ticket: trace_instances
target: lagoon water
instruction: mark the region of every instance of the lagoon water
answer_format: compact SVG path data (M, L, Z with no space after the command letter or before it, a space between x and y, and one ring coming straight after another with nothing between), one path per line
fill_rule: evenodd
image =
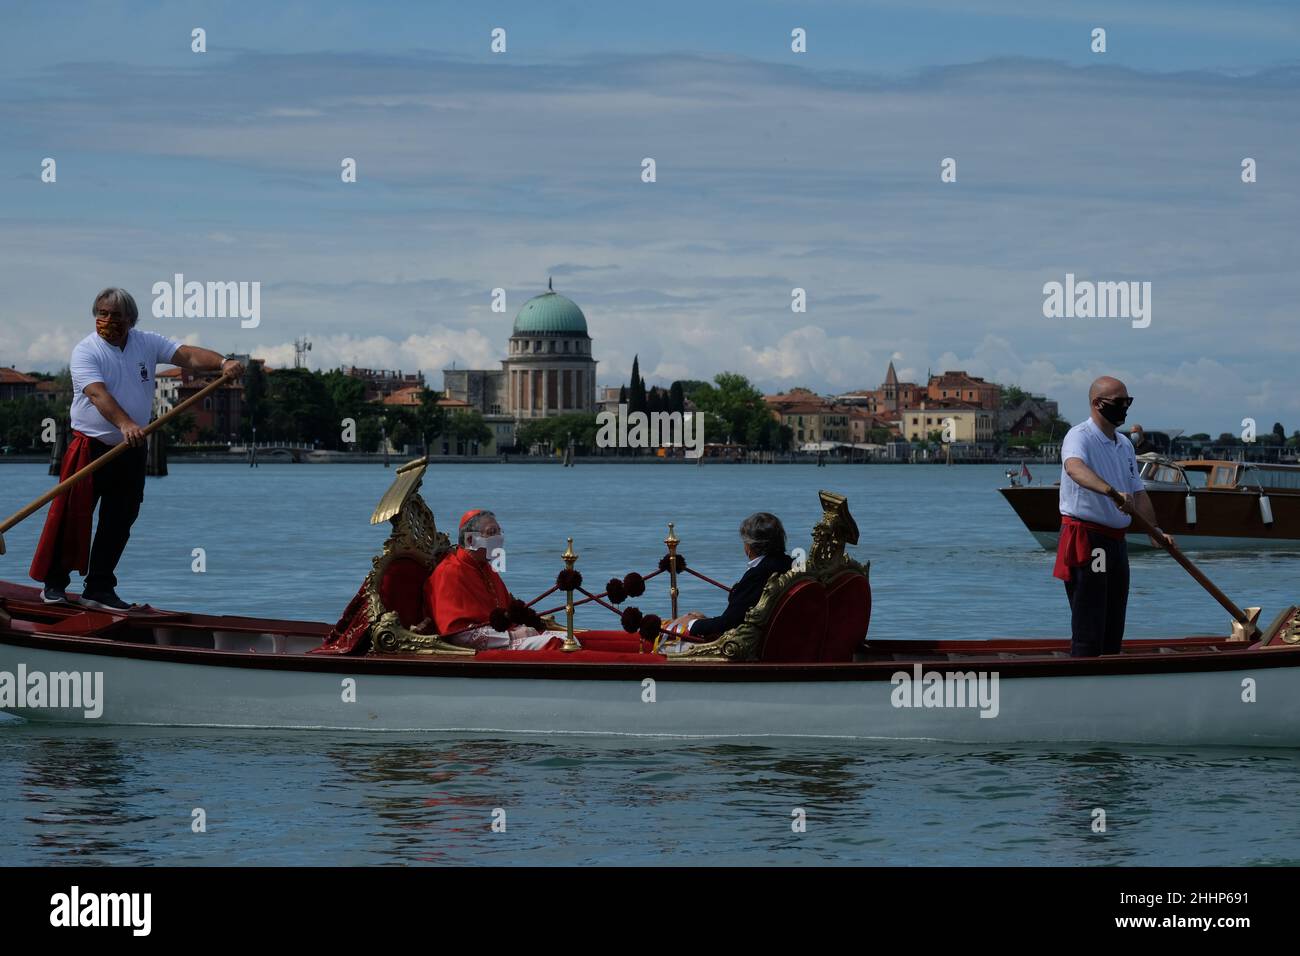
M808 740L737 742L100 728L51 729L0 717L0 864L739 863L1215 865L1300 863L1300 753L1282 750L1089 747L973 747ZM807 548L822 486L846 494L862 533L855 557L872 562L875 637L1063 636L1069 632L1065 598L1050 561L997 493L1002 467L647 465L437 465L426 472L423 493L445 531L471 506L495 509L506 533L506 583L528 598L552 585L569 534L588 582L656 567L670 519L690 566L729 584L744 572L736 525L751 510L772 510L784 519L792 547ZM386 534L367 519L394 474L374 465L173 465L171 477L149 481L144 509L118 574L123 598L194 611L332 620L355 591ZM1166 555L1134 553L1128 636L1227 633L1226 615ZM1297 599L1300 554L1195 554L1206 572L1239 604L1262 604L1265 618ZM0 465L0 509L7 513L51 486L43 465ZM40 527L38 516L8 533L0 577L22 582ZM714 610L720 593L688 577L683 584L684 607ZM640 607L666 613L666 584L657 578ZM613 616L596 608L580 625L612 627ZM207 833L191 832L193 808L207 812ZM495 808L506 810L506 833L490 829ZM1106 810L1107 832L1093 832L1093 809ZM195 548L206 552L206 573L191 571ZM806 832L791 830L794 810L806 811Z

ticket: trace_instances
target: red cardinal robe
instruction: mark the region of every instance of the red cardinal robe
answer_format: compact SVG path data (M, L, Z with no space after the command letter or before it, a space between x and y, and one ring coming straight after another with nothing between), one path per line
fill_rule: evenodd
M492 611L496 608L507 609L512 597L503 580L487 562L480 562L468 549L458 548L439 562L426 583L428 605L433 608L437 633L444 635L454 634L469 628L487 625Z
M479 562L467 549L457 549L440 561L426 583L427 604L432 608L437 631L440 635L451 635L467 629L488 624L493 608L508 608L512 597L503 580L487 562ZM583 646L592 650L631 653L649 649L649 644L643 646L639 636L622 631L584 631L577 635ZM552 640L558 646L558 637Z

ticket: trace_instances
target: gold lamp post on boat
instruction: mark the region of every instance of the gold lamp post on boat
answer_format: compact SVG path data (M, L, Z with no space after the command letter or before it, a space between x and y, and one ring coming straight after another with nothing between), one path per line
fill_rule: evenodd
M663 540L668 549L669 561L671 612L672 619L676 619L678 615L678 602L679 592L677 580L676 550L680 540L675 534L673 522L668 522L668 536Z
M570 586L566 588L566 636L562 648L563 652L573 652L581 649L581 645L574 636L574 604L572 583L570 579ZM566 549L561 556L564 562L567 571L572 572L579 555L573 551L573 539L569 536Z

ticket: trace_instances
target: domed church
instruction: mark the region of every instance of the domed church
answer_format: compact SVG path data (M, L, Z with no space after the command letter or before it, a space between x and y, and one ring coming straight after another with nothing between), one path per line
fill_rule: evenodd
M516 315L509 344L509 357L502 362L508 389L508 408L516 418L545 417L553 415L594 410L596 361L592 357L591 342L584 313L572 300L556 292L548 281L548 291L527 301Z
M554 291L551 280L547 291L526 301L516 315L508 345L508 357L502 360L500 370L444 369L444 406L478 409L496 435L492 448L480 449L481 454L494 454L496 447L513 444L514 425L518 420L594 411L596 400L596 367L586 318L580 307L568 297Z

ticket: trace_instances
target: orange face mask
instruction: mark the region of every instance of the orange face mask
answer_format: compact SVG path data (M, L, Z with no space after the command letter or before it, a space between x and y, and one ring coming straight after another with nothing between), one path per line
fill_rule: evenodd
M113 317L106 318L96 317L96 332L105 340L111 342L118 340L124 335L127 329L127 324L124 319Z

